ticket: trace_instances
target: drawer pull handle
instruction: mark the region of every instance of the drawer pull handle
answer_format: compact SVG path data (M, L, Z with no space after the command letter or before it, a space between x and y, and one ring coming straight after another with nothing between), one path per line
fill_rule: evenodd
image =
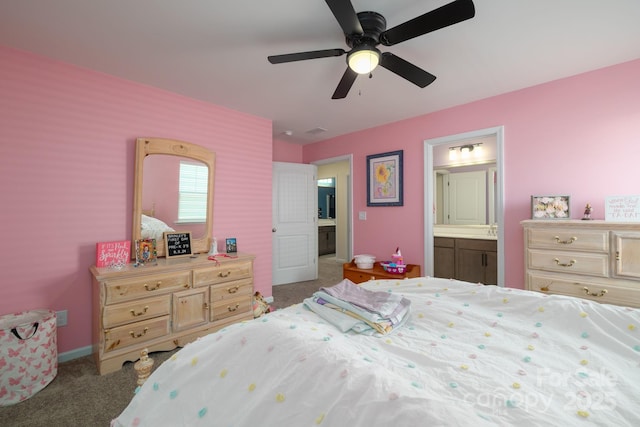
M235 286L231 288L229 288L227 289L228 293L232 294L236 293L239 289L239 286Z
M236 304L235 307L228 306L228 308L227 306L229 312L233 312L237 310L238 310L238 309L240 305L241 304Z
M162 283L163 282L159 281L156 284L156 286L152 288L150 288L148 284L145 284L144 287L147 291L154 291L160 288L160 287Z
M147 306L145 306L143 310L144 311L139 312L135 312L135 311L136 310L132 309L130 311L132 315L132 316L137 317L147 313L149 307Z
M149 328L147 327L145 327L142 333L138 334L136 334L132 331L130 331L130 336L135 339L139 338L145 335L146 335L147 332Z
M569 263L561 263L559 259L557 258L554 259L554 260L558 266L565 267L570 267L576 264L576 260L570 260Z
M590 292L588 288L589 287L583 287L583 289L587 295L595 297L601 297L605 295L608 291L606 289L602 290L599 292Z
M229 271L226 273L221 272L217 275L221 278L225 278L231 275L231 271Z
M571 244L577 240L577 237L572 237L568 240L560 240L560 238L559 236L555 236L554 238L558 244Z
M555 236L554 239L556 239L556 243L557 243L561 245L569 245L578 240L578 238L574 236L570 238L568 239L570 240L560 240L560 238L559 236Z

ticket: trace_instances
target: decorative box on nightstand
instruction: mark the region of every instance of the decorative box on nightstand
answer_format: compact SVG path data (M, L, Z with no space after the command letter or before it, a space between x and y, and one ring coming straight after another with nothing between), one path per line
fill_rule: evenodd
M385 271L379 262L374 263L373 269L359 269L353 260L352 262L343 264L343 278L351 280L354 283L360 283L372 280L385 280L402 279L420 277L420 265L408 264L403 274L395 274Z

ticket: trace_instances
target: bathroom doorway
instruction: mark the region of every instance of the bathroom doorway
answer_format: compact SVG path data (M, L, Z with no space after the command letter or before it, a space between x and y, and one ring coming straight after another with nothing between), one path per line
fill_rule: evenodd
M319 210L318 215L319 239L324 239L331 238L331 227L335 227L335 244L333 254L336 263L341 264L351 261L352 255L352 207L351 194L352 188L351 181L352 155L347 155L314 162L317 167L317 179L319 180L318 193ZM323 257L324 262L331 257L330 250L319 241L319 256ZM333 185L332 190L320 185ZM322 232L322 227L328 227Z
M424 251L425 255L424 264L424 275L434 276L434 226L436 222L436 200L434 180L434 147L445 145L453 146L457 145L461 148L466 146L465 141L487 138L495 139L495 173L494 200L492 204L495 210L493 213L496 225L497 242L498 286L504 286L505 275L504 254L504 156L503 152L504 142L504 128L501 126L432 139L424 141L424 232Z

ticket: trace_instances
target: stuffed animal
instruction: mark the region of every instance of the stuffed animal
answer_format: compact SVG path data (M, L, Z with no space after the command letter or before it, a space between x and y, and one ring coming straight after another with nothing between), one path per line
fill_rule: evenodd
M263 314L271 312L271 308L265 300L259 291L256 291L253 297L253 302L252 306L254 317L255 319L263 315Z

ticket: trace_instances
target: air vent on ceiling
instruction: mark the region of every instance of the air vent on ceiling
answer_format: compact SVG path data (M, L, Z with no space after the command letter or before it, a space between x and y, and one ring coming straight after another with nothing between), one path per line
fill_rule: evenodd
M321 127L317 127L307 131L306 133L314 135L325 132L328 130L326 129Z

